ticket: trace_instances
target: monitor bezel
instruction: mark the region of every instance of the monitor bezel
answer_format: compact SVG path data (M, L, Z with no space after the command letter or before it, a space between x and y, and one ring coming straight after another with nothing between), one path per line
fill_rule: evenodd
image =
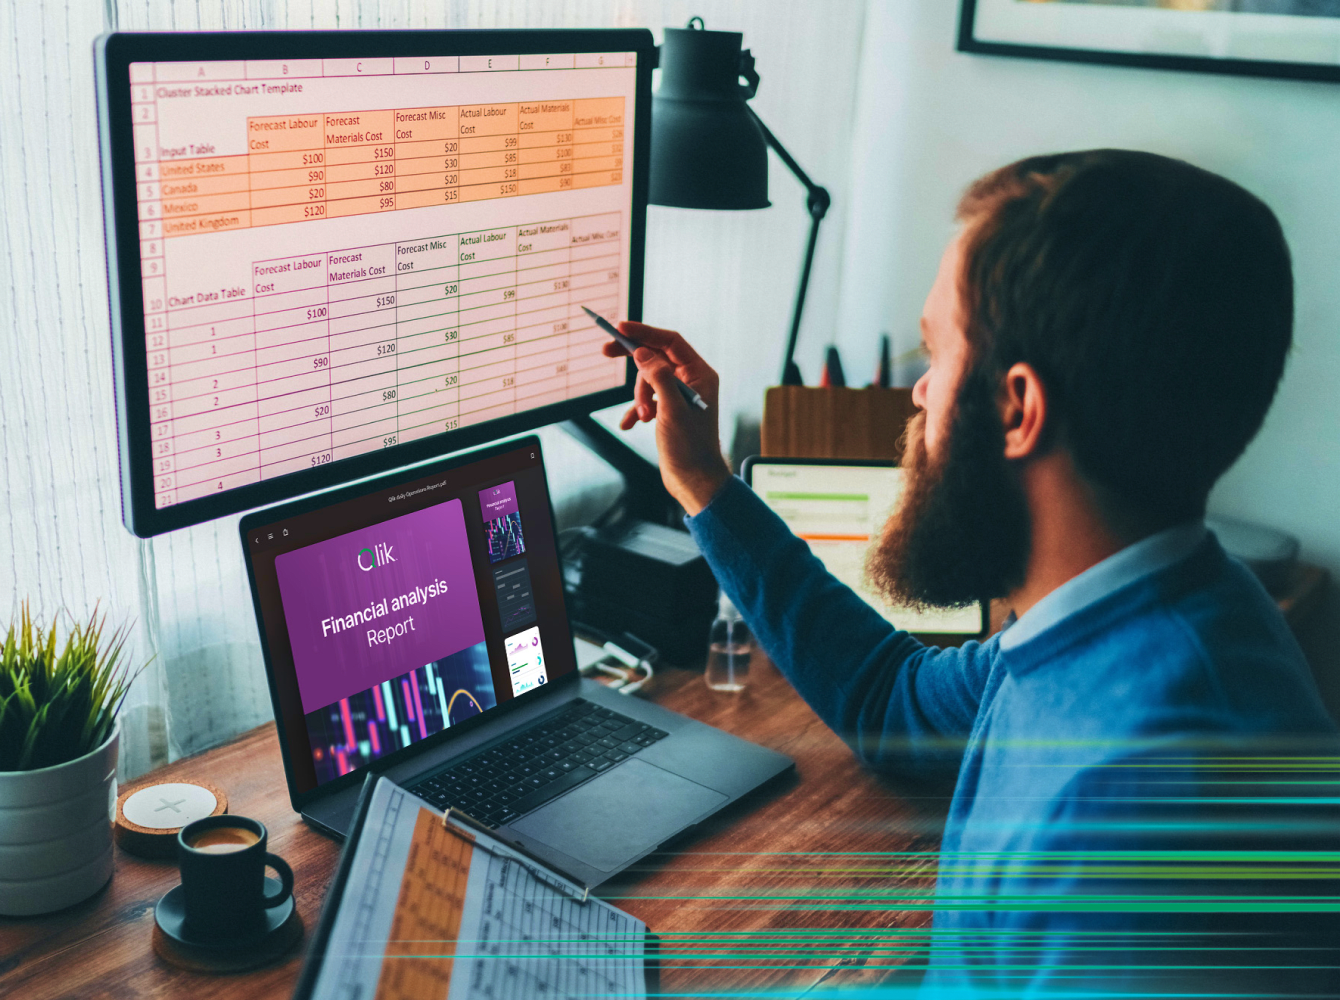
M784 457L753 455L747 457L742 464L741 474L746 484L753 488L753 470L758 465L800 465L821 467L900 468L900 462L886 459L863 459ZM990 612L987 602L978 602L980 613L980 629L975 632L909 632L909 634L931 640L968 640L985 637L990 629Z
M305 31L185 33L117 33L101 36L95 44L100 150L123 524L136 536L144 538L306 494L566 420L631 400L636 374L631 362L627 365L624 385L233 489L159 509L154 504L150 408L129 77L129 64L139 62L418 56L494 55L628 51L637 52L635 103L632 134L632 195L627 319L640 320L642 315L652 76L656 47L647 29L547 30Z

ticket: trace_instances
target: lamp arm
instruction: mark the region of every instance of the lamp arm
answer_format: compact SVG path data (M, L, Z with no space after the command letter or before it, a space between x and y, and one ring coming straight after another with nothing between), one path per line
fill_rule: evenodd
M807 208L811 217L811 223L782 371L781 385L801 385L803 380L793 360L817 243L819 227L831 204L831 197L827 189L815 183L776 138L750 106L745 104L746 110L763 135L767 143L807 190Z
M831 204L831 198L827 190L813 181L785 148L752 108L746 103L745 108L751 118L761 131L767 144L776 154L806 189L812 203L809 209L812 214L822 218Z
M817 242L819 227L823 216L812 214L812 218L806 251L803 263L783 365L781 381L781 385L803 385L803 378L794 360L794 356Z

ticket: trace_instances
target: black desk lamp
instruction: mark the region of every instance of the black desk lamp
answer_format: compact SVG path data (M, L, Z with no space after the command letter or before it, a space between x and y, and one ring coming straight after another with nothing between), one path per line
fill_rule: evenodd
M746 103L756 92L759 80L750 51L742 49L742 34L703 30L703 19L694 17L686 29L667 28L658 59L663 78L653 100L649 201L662 206L725 210L768 208L766 148L771 147L807 190L811 224L781 377L782 385L802 385L801 374L793 359L820 225L832 201L826 189L814 183ZM621 473L626 485L621 508L642 518L672 525L679 523L680 511L663 487L657 468L587 414L566 422L563 429Z
M723 210L768 208L767 150L770 146L806 189L811 224L782 372L782 385L801 385L801 374L793 360L821 221L832 203L828 190L814 183L745 101L754 97L760 80L751 52L741 49L742 34L703 30L703 19L694 17L685 29L667 28L658 56L662 79L653 101L649 202L663 206Z

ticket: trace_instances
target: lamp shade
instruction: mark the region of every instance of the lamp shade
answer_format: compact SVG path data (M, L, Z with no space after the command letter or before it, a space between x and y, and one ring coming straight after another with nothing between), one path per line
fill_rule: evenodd
M742 34L738 33L667 28L660 52L661 83L653 101L649 201L654 204L675 207L726 210L768 208L767 169L767 146L764 136L747 109L740 82Z

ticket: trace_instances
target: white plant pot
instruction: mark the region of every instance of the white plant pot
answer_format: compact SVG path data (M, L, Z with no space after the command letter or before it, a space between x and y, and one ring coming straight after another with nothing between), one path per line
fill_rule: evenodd
M26 916L55 911L82 901L97 892L111 877L113 865L112 823L117 795L116 775L120 722L99 748L73 761L33 771L0 772L0 916Z

